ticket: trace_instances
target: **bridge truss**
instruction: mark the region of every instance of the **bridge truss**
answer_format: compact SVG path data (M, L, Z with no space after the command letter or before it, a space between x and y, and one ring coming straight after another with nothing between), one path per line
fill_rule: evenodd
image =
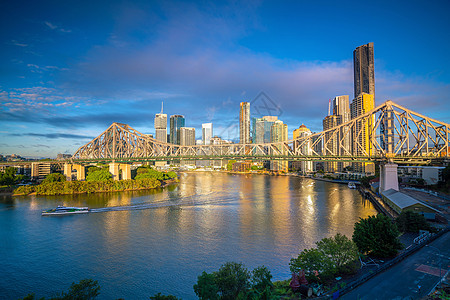
M107 160L128 161L153 161L215 159L230 159L324 161L368 162L387 160L398 163L429 163L436 160L449 159L449 147L450 125L427 117L407 109L391 101L385 103L362 115L345 123L327 130L284 142L260 144L242 144L198 145L182 146L161 142L137 131L126 124L114 123L99 136L77 150L73 156L72 160L91 161Z

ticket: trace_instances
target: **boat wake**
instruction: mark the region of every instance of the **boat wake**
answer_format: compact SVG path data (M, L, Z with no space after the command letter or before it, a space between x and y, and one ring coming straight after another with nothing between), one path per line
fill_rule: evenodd
M227 199L220 199L222 200L200 201L197 202L193 200L189 201L166 202L144 203L137 204L124 206L118 206L99 208L93 208L89 210L92 213L96 213L114 211L127 211L138 210L153 209L167 207L190 207L194 206L215 205L219 204L223 205L228 203Z

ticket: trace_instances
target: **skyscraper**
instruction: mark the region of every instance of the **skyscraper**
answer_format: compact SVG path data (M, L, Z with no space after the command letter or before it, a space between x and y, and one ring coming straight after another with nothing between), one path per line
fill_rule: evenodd
M358 47L353 51L354 75L354 97L357 98L360 94L365 93L373 95L373 98L375 98L375 90L374 67L374 47L373 43L369 43Z
M341 95L343 96L338 96L333 99L333 115L338 116L337 125L340 125L347 122L351 120L351 115L349 101L349 95ZM348 126L343 126L340 131L341 140L340 143L341 145L338 146L338 154L341 155L349 156L352 154L351 135L349 131L350 130ZM350 163L344 162L338 162L337 167L338 172L342 172L344 168L350 165Z
M250 143L250 103L246 102L241 102L240 105L240 117L239 121L240 139L240 143L242 144L246 144Z
M213 124L211 123L206 123L202 124L202 144L205 145L209 145L213 136Z
M353 155L361 156L374 155L373 150L372 139L375 139L373 129L375 120L373 115L372 117L366 120L361 120L355 123L355 129L352 134L353 147L352 148ZM375 108L374 97L370 94L363 93L354 99L350 106L351 110L351 118L354 119ZM375 171L373 163L355 163L354 168L356 172L374 173Z
M278 120L278 116L265 116L261 118L253 118L252 139L252 143L254 144L258 144L267 143L271 142L271 128L274 123L274 122Z
M195 137L195 128L187 127L182 127L179 129L180 145L185 146L195 145L196 144Z
M163 107L162 105L161 112L161 113L155 115L154 123L155 133L155 139L162 142L167 142L167 115L163 113Z
M288 128L287 124L285 124L280 120L276 120L278 121L275 121L271 128L271 142L280 142L287 141L288 139ZM271 161L270 164L271 170L276 171L288 171L288 161ZM279 147L277 152L276 153L272 153L270 154L279 155L286 155L286 151L285 147Z
M173 115L171 116L170 117L170 131L169 142L173 144L180 144L180 128L185 127L185 120L184 116L180 115Z

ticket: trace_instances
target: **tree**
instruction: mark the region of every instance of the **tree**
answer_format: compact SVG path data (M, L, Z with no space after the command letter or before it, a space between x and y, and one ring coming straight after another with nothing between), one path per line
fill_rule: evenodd
M150 299L153 300L182 300L172 295L163 295L160 293L157 294L153 295L155 296L150 296Z
M375 176L369 176L367 177L363 177L359 179L361 180L359 180L362 186L367 187L367 188L371 186L369 184L370 180L375 179Z
M429 224L426 220L424 216L415 212L411 211L402 211L395 221L399 230L402 232L411 232L418 233L420 229L421 230L428 230L428 231L432 230L431 226Z
M92 172L89 173L86 178L86 181L106 181L112 179L112 174L106 169L99 169L101 170L96 170Z
M52 174L48 174L45 179L44 179L42 183L46 184L47 183L58 182L62 182L66 181L66 177L62 174L58 173L50 173Z
M289 265L291 273L297 273L301 270L304 270L306 278L310 281L326 280L332 277L336 273L336 269L332 260L327 256L323 252L316 248L312 248L310 249L306 249L301 252L297 258L291 258ZM316 276L318 273L319 277Z
M70 287L68 292L63 294L63 298L61 299L68 300L86 300L95 299L100 293L100 287L97 280L89 279L83 279L78 283L73 282Z
M343 267L357 260L359 256L358 249L355 243L344 235L339 233L338 233L333 237L325 238L320 241L316 243L319 250L323 252L326 256L330 258L338 272L341 272Z
M5 172L0 173L0 185L5 185L10 186L14 185L14 184L16 180L16 168L12 167L8 167L3 171Z
M255 268L252 272L252 278L251 282L252 284L252 288L260 294L262 294L268 290L270 291L272 289L273 285L271 281L272 277L271 273L270 272L267 267L263 266L262 266Z
M307 278L312 281L318 281L317 274L318 274L321 281L326 280L339 273L348 273L349 267L352 272L351 266L353 269L354 262L357 261L359 254L356 244L344 235L339 233L332 237L323 239L316 243L317 247L316 249L306 249L301 252L297 258L291 258L290 265L291 272L298 273L301 269L304 270Z
M248 289L249 285L249 281L251 276L249 271L246 269L242 263L228 262L221 266L221 267L218 271L214 273L216 285L217 284L219 291L221 295L221 299L228 300L228 299L232 300L237 298L240 292L244 292Z
M398 250L402 249L402 245L398 237L400 233L395 223L391 222L389 218L379 213L377 216L370 216L365 219L360 218L359 222L355 223L353 237L352 237L360 252L382 258L397 255Z
M214 274L210 274L203 271L201 275L199 276L198 277L197 283L193 286L194 290L195 293L200 300L215 300L219 299L218 293L219 291L217 284L215 282L215 276Z
M230 160L227 164L227 170L230 171L232 170L232 167L235 162L237 161L235 160Z

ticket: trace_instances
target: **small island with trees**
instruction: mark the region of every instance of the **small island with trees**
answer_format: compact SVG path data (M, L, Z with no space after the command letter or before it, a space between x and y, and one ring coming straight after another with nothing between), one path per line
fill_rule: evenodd
M13 191L13 195L28 195L32 194L41 195L59 195L85 193L106 192L112 192L130 190L137 190L157 188L169 183L177 181L177 175L174 171L164 172L156 170L149 166L142 166L136 169L133 173L132 179L128 180L113 180L112 175L109 171L107 165L103 166L92 166L87 169L86 181L67 181L65 176L59 173L51 173L38 185L26 185L20 186Z

